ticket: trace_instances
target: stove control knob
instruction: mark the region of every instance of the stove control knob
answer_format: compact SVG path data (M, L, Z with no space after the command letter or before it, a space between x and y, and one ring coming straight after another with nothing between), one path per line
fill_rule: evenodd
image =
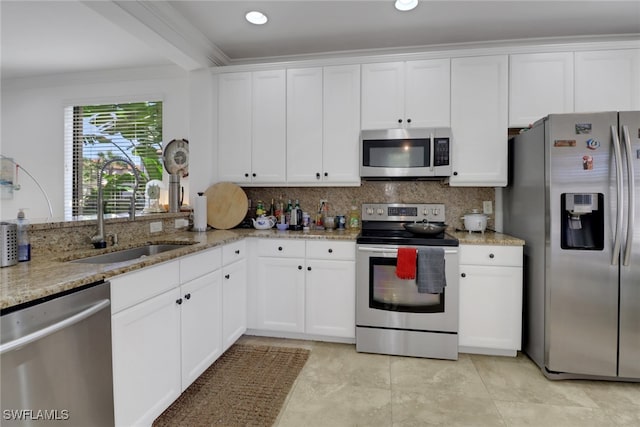
M439 215L439 209L435 208L432 209L432 214L436 216Z
M378 208L376 212L378 215L382 216L384 213L384 209L380 208Z
M429 212L427 208L423 209L423 213L422 211L423 216L428 216Z
M373 215L374 211L373 208L366 208L366 214L369 215Z

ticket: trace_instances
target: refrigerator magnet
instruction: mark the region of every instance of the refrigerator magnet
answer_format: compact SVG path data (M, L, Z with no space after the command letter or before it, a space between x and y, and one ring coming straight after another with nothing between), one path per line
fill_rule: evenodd
M594 138L591 138L587 140L586 143L587 148L591 150L595 150L599 148L600 146L600 141Z
M554 140L554 147L575 147L576 145L576 140Z
M575 130L576 134L590 134L592 129L592 124L590 123L576 123L575 126Z
M593 170L593 157L589 155L586 155L582 157L583 170Z

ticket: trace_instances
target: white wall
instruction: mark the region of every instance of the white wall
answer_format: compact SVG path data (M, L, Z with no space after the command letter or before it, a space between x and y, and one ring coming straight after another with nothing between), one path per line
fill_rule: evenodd
M178 138L190 139L190 152L194 153L194 144L203 143L209 145L209 141L192 141L189 130L206 138L211 132L208 127L203 130L198 129L199 121L190 120L190 108L194 103L189 101L190 93L199 93L197 86L209 82L201 76L190 85L190 74L174 66L125 70L23 79L3 80L1 91L1 132L0 153L13 159L31 173L42 186L50 198L55 220L63 218L64 156L64 124L63 111L65 106L93 103L124 102L140 101L150 97L159 97L163 102L163 133L165 142ZM15 218L18 207L28 208L27 216L35 220L44 220L49 216L46 202L40 191L28 176L19 173L18 181L22 188L14 193L13 200L1 200L0 218L4 220ZM189 178L182 181L185 188L185 202L188 202ZM207 182L210 177L199 177L198 192ZM210 98L210 83L208 83L206 98ZM209 111L210 107L205 105L204 111Z

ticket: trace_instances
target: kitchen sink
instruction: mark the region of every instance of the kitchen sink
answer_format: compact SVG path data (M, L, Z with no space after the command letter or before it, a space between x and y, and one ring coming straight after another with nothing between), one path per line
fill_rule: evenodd
M176 244L147 244L142 246L136 247L84 258L74 260L69 262L76 263L99 264L107 264L128 261L137 259L177 249L183 248L191 243L178 243Z

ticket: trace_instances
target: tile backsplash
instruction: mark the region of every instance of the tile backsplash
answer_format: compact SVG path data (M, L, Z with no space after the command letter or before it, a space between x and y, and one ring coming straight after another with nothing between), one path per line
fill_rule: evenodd
M446 205L446 222L451 227L462 228L463 221L459 218L472 209L482 209L484 201L491 201L495 210L495 192L493 187L452 187L439 181L363 181L360 187L243 187L254 208L258 200L262 200L267 208L273 199L277 200L281 195L285 202L290 198L293 202L298 199L303 210L312 214L317 212L320 198L328 200L331 214L346 214L354 201L358 209L364 203L441 203ZM488 228L494 228L493 216L490 217Z

